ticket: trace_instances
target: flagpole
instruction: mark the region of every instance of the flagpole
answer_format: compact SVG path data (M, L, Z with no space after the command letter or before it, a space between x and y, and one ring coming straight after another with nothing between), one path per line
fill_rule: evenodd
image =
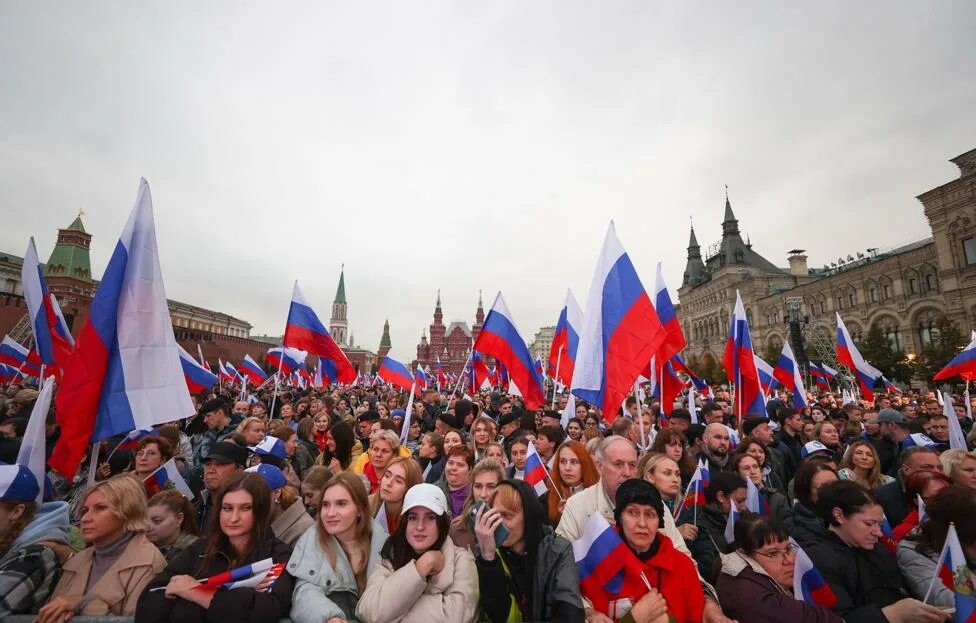
M281 373L285 354L285 348L282 344L279 356L279 366L274 378L274 386L272 402L269 412L269 418L275 418L275 407L278 390L279 381L278 378Z
M641 447L642 453L647 451L647 442L643 425L642 409L642 405L639 398L639 380L635 379L633 390L637 409L637 413L636 417L638 421L641 439Z
M947 532L946 542L943 547L938 560L935 566L935 571L928 587L922 603L927 603L927 601L930 596L936 580L939 578L939 573L946 556L948 547L948 534ZM955 522L949 522L949 530L954 531Z
M557 361L555 369L555 374L552 380L553 382L553 396L551 409L555 409L556 399L556 383L558 379L559 371L561 360L561 354L563 347L561 344L557 354Z
M461 382L463 381L468 364L470 362L473 350L469 350L468 358L465 363L462 369L462 373L460 374L457 382L448 400L448 406L455 395L460 386Z

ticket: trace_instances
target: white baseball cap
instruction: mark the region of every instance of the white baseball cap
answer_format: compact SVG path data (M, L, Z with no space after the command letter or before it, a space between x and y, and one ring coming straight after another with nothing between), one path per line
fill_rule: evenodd
M404 515L411 509L418 506L427 508L439 516L445 514L449 508L446 498L442 490L438 487L432 484L426 483L423 483L412 486L407 492L404 499L401 515Z

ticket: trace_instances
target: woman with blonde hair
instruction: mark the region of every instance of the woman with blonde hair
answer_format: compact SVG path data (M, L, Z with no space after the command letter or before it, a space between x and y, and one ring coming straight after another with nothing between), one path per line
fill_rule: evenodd
M246 442L249 447L257 446L264 438L267 430L267 426L262 418L255 416L248 416L242 420L236 431L244 436Z
M592 458L582 443L566 439L556 450L550 475L551 479L550 488L540 499L547 513L548 524L554 527L558 525L566 501L573 495L594 484L599 481L599 474Z
M321 504L322 491L326 483L332 478L333 474L329 468L322 465L315 465L307 471L304 478L301 483L301 493L306 510L313 519L318 515L319 508Z
M451 520L450 535L455 545L472 551L476 543L472 522L470 521L469 514L474 505L483 500L487 501L487 499L504 478L504 469L501 464L491 459L486 458L479 462L473 467L469 476L471 480L471 488L459 514Z
M154 576L165 568L165 558L144 534L149 530L146 495L141 483L129 474L121 474L97 483L85 491L81 501L81 533L88 547L67 560L63 566L61 577L49 601L38 613L37 623L63 623L76 614L134 616L139 597Z
M894 480L893 478L882 473L877 453L873 445L864 439L853 442L848 448L841 462L841 469L837 472L840 480L852 480L869 489L875 489Z
M378 489L384 473L391 460L399 454L400 447L399 438L393 431L382 429L373 433L370 437L370 443L367 453L354 463L352 467L353 473L364 475L369 482L369 493L375 493Z
M479 415L473 422L469 430L470 439L471 439L470 445L475 455L475 462L478 462L485 457L485 453L488 445L492 442L496 440L497 432L496 422L490 417L486 415Z
M388 535L371 517L366 492L360 477L349 472L343 472L331 478L324 488L321 505L314 530L308 530L297 542L287 567L288 572L296 578L290 618L296 623L321 623L336 619L340 621L355 621L356 606L366 585L366 580L380 560L380 551Z
M422 476L418 463L411 458L397 457L392 459L384 472L377 492L369 496L370 515L391 534L396 530L399 524L404 497L411 487L422 482Z
M940 456L940 461L942 465L944 473L955 483L972 489L976 489L976 452L959 449L953 449L943 452Z

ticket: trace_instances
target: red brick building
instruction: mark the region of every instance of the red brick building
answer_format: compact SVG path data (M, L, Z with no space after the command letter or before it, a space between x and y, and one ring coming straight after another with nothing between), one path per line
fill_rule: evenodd
M430 340L427 336L428 331L425 330L417 347L417 357L413 364L413 368L418 364L435 368L438 358L445 371L457 374L462 372L470 353L471 348L482 328L485 316L480 291L474 325L470 328L465 321L453 321L448 325L444 326L440 295L438 291L433 317L433 321L429 328Z

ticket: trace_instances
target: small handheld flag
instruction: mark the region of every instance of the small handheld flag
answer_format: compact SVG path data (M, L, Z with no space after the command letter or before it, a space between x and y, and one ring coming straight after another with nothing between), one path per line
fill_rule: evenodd
M545 480L548 476L548 473L541 457L536 450L533 442L529 439L525 465L525 472L523 480L533 487L539 497L548 490Z
M833 608L837 603L837 597L804 550L790 537L790 546L795 548L795 555L793 585L795 599L827 608Z
M191 501L195 498L192 491L179 473L175 463L175 459L171 459L162 465L146 478L144 480L144 485L150 497L163 490L169 488L174 488Z

